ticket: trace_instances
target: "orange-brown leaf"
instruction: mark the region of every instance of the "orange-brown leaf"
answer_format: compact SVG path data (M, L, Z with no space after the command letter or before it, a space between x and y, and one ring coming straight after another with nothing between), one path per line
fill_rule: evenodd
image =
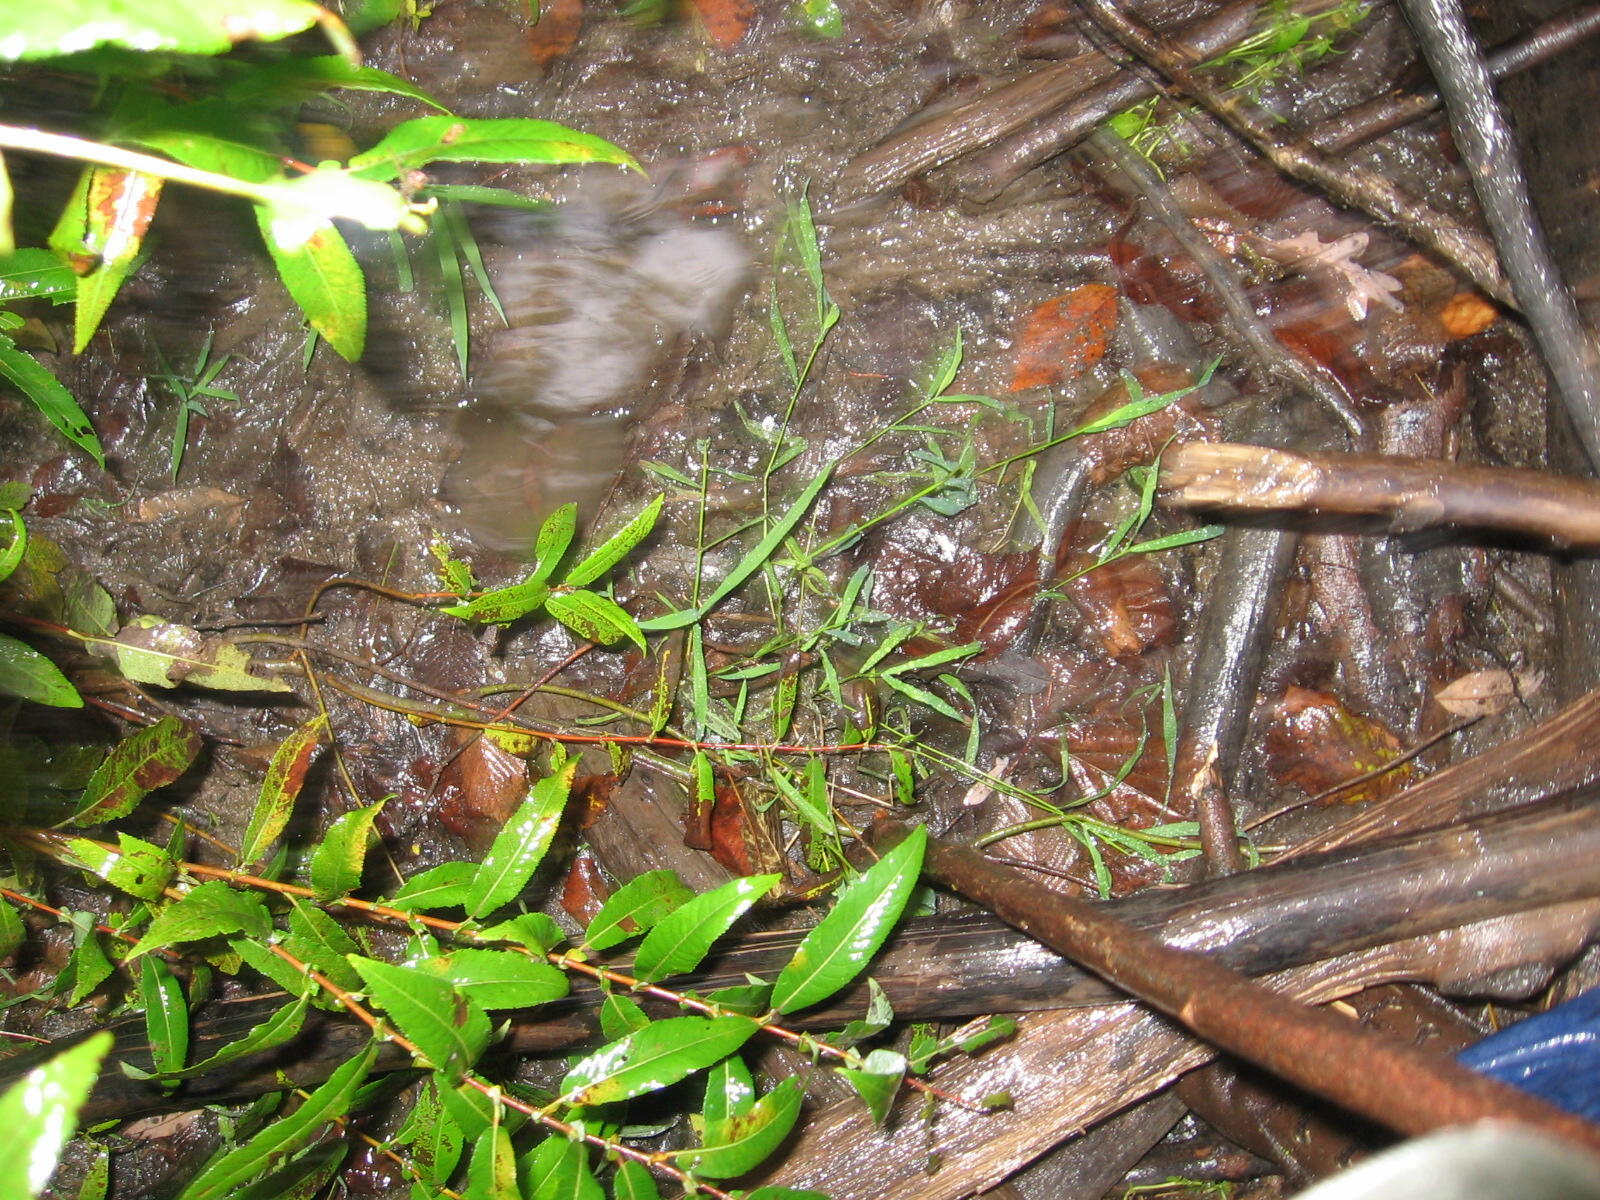
M1349 710L1337 696L1291 685L1273 715L1265 740L1268 771L1281 782L1295 785L1312 796L1381 766L1401 753L1399 739L1382 724ZM1377 799L1396 792L1412 779L1413 769L1409 763L1340 794L1339 798L1349 803Z
M691 0L691 7L711 41L717 48L724 51L731 50L744 38L755 15L755 5L752 0Z
M583 14L583 0L544 0L539 6L539 20L525 35L530 58L544 67L571 49L579 35Z
M1030 315L1020 335L1011 390L1053 385L1077 376L1092 368L1103 356L1117 316L1117 289L1105 284L1087 283L1040 305Z

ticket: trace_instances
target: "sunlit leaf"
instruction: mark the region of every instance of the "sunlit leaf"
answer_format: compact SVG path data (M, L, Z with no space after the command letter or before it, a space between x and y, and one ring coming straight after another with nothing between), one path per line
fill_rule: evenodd
M321 909L294 898L288 916L288 931L282 947L295 957L327 977L336 985L352 991L359 989L360 980L348 963L348 955L360 952L360 948L339 923Z
M75 294L77 279L65 261L50 249L26 247L0 257L0 306L24 299L48 298L57 304L69 302Z
M5 29L0 34L0 61L76 54L107 44L147 53L156 51L221 54L245 39L277 40L308 29L317 22L321 9L309 0L166 0L156 5L136 0L61 0L53 4L18 7L7 14Z
M734 1178L754 1168L772 1154L788 1135L801 1111L803 1092L798 1078L791 1077L784 1080L745 1113L706 1123L702 1136L703 1148L679 1152L677 1159L682 1166L701 1177L716 1179Z
M126 815L150 792L174 781L186 771L199 753L202 743L199 734L174 717L165 715L154 724L130 734L110 750L91 778L70 823L85 826L113 820Z
M905 1076L907 1065L905 1056L895 1051L879 1049L867 1054L861 1069L840 1067L834 1070L848 1081L864 1102L875 1123L881 1126L887 1119L890 1107Z
M453 984L457 990L487 1010L529 1008L566 996L568 989L567 974L548 963L515 951L463 948L425 962L422 968Z
M815 1004L842 989L860 973L895 926L918 879L927 840L926 830L919 826L848 887L825 918L809 932L775 983L773 1003L778 1012L790 1012Z
M665 499L665 493L656 496L637 514L581 561L562 580L568 587L582 587L599 579L607 573L652 532L657 521Z
M440 864L409 878L387 903L391 907L407 912L425 912L465 905L469 885L477 871L477 864L467 861L455 860Z
M136 265L144 237L158 205L164 182L160 177L134 171L97 165L86 168L50 239L51 248L79 271L73 353L82 354L89 344L112 300Z
M103 448L90 422L76 400L54 375L31 356L17 347L10 338L0 335L0 378L19 390L61 434L86 452L103 468L105 464Z
M415 118L394 127L373 148L353 157L348 164L370 178L389 179L435 162L568 163L596 162L620 164L638 170L631 156L603 138L575 131L554 122L525 118L466 119L449 116Z
M318 899L325 901L348 895L360 886L367 852L374 835L373 824L383 806L381 802L344 814L335 821L312 854L309 872L310 883Z
M482 929L476 935L480 941L502 941L520 945L533 953L542 955L566 940L567 934L549 915L541 912L525 913Z
M84 702L78 692L53 662L37 650L6 634L0 634L0 693L37 703L58 707L81 708Z
M552 593L550 586L538 578L530 578L520 583L484 593L465 603L443 607L438 611L468 620L489 624L507 624L541 608Z
M651 1022L640 1004L623 993L612 993L607 995L601 1005L599 1016L602 1035L608 1039L619 1040L646 1027Z
M238 860L241 866L248 866L264 855L288 823L293 811L293 807L327 726L326 713L318 715L286 737L275 750L262 784L256 806L241 842Z
M625 638L635 642L642 651L646 648L644 636L634 619L616 603L604 595L580 589L553 593L545 602L546 611L581 637L601 645L610 645Z
M694 897L694 893L684 885L675 870L661 869L641 874L620 887L606 900L589 924L582 943L591 950L603 950L648 930L669 913Z
M235 890L222 880L212 880L197 885L181 898L162 909L155 917L129 955L130 959L163 947L224 934L245 933L256 939L265 938L271 927L271 917L258 895Z
M291 214L262 205L256 207L257 219L281 279L315 331L344 359L353 362L359 359L366 343L367 305L364 274L344 238L330 222L301 239L285 230L275 228L275 220Z
M153 1061L158 1073L182 1070L187 1057L189 1037L189 1013L182 987L168 966L157 955L143 958L141 965L141 997L145 1009L147 1037Z
M756 1102L756 1092L750 1072L741 1055L732 1054L708 1071L702 1114L704 1122L709 1125L749 1113Z
M794 11L801 26L815 36L831 40L841 37L843 33L843 18L837 0L796 0Z
M433 1067L441 1071L455 1073L469 1068L486 1048L491 1028L487 1017L479 1006L465 998L447 981L416 970L352 954L349 960L365 982L367 993L385 1011L401 1034L413 1043Z
M610 1103L664 1088L736 1051L760 1027L756 1021L742 1017L683 1017L660 1020L631 1035L598 1050L575 1065L562 1082L561 1093L571 1103L583 1105Z
M306 1145L325 1124L348 1113L355 1094L368 1073L379 1048L376 1039L336 1069L296 1110L264 1127L252 1137L215 1155L181 1194L179 1200L226 1200L239 1186L276 1165L286 1157Z
M517 1178L517 1166L509 1136L503 1125L494 1122L475 1140L468 1166L467 1186L463 1196L464 1200L522 1200Z
M523 804L499 832L468 886L465 906L469 917L476 918L488 915L520 894L542 860L560 823L577 765L575 759L550 776L535 783Z
M537 580L548 580L566 553L575 535L577 522L577 507L575 503L568 503L559 507L543 521L535 543L535 568L529 578Z
M124 833L118 832L118 847L114 849L84 838L69 839L68 850L85 868L115 887L139 899L153 901L160 899L176 870L175 864L165 850Z
M587 1147L581 1142L556 1136L546 1139L529 1157L527 1194L531 1200L604 1200L604 1193L589 1168Z
M754 903L769 892L782 878L777 873L735 879L678 907L655 925L639 948L632 970L634 976L646 982L654 982L672 975L692 971L708 953L712 944Z
M112 1046L112 1034L101 1031L28 1072L0 1096L0 1125L9 1131L0 1146L0 1195L21 1198L38 1196L54 1173L62 1149L77 1127L77 1115L98 1074L100 1063Z

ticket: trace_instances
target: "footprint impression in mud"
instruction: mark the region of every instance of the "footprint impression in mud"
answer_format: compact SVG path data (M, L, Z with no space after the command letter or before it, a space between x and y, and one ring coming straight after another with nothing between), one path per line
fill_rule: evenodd
M495 228L499 248L485 254L510 327L492 334L471 382L471 401L461 417L462 455L445 480L444 498L459 509L470 533L484 547L519 555L531 546L542 518L555 507L572 500L589 519L624 462L629 434L651 394L650 384L694 336L724 333L748 275L749 255L733 231L694 226L644 183L608 172L583 174L554 210L506 221Z

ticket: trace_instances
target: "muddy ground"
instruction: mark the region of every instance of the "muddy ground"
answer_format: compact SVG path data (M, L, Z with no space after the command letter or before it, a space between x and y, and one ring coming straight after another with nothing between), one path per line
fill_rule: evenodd
M1092 48L1073 21L1046 5L846 3L844 37L819 40L773 3L727 44L681 13L649 24L591 4L570 47L538 42L519 6L444 1L414 29L401 22L368 40L369 61L412 79L462 115L547 117L613 139L645 165L648 181L607 168L458 172L559 202L536 216L468 212L507 321L473 290L470 371L459 372L436 270L423 247L407 292L386 241L359 243L371 285L372 345L355 367L320 347L305 364L303 328L233 205L172 196L156 224L156 248L84 357L46 356L91 414L112 460L105 474L55 441L13 396L0 399L9 466L37 489L29 524L108 588L124 618L147 613L206 630L263 634L251 652L296 674L290 639L319 584L347 577L419 594L437 589L429 543L442 536L488 586L517 580L542 517L567 500L602 534L664 492L664 521L616 581L616 597L642 618L689 601L698 546L708 581L731 569L749 522L782 508L829 462L840 462L800 535L808 546L841 541L804 579L784 575L782 623L813 629L858 567L874 571L863 645L832 648L846 674L897 621L917 626L901 656L978 642L950 683L917 678L964 719L953 721L869 675L830 696L815 652L795 648L784 661L803 681L791 739L829 745L870 719L921 747L914 814L943 836L968 842L1042 815L1032 795L1118 828L1178 827L1139 853L1082 825L1017 831L990 851L1034 871L1041 887L1112 896L1200 876L1195 803L1221 792L1265 859L1439 769L1533 728L1584 689L1596 666L1557 603L1566 568L1543 547L1443 530L1390 536L1323 520L1237 524L1223 537L1086 571L1140 501L1133 469L1179 443L1240 440L1306 451L1370 450L1501 467L1552 463L1545 376L1523 325L1426 250L1282 177L1198 114L1159 155L1167 199L1229 264L1245 305L1275 346L1327 384L1316 396L1250 342L1201 265L1102 145L1079 146L1010 172L976 131L945 164L894 172L871 152L1015 77ZM991 1186L1077 1129L1125 1108L1112 1132L1082 1139L1004 1187L1017 1196L1088 1196L1171 1175L1237 1182L1240 1195L1279 1195L1375 1139L1335 1121L1317 1127L1337 1148L1269 1164L1190 1121L1160 1083L1198 1060L1170 1047L1158 1066L1136 1062L1152 1028L1107 1008L1074 1038L1128 1048L1084 1071L1140 1082L1095 1093L1009 1046L989 1053L1020 1104L992 1152L964 1114L927 1127L909 1105L889 1136L832 1125L833 1149L802 1138L781 1177L846 1195L955 1196ZM556 684L520 710L541 727L576 731L593 695L646 710L684 641L591 652L550 621L485 631L356 586L325 593L306 633L316 670L421 705L476 688ZM669 865L697 887L776 864L799 895L829 869L808 835L732 761L715 829L685 821L684 752L639 752L624 783L603 750L585 756L590 812L544 887L550 911L581 921L613 882ZM481 851L522 790L524 763L457 728L418 722L324 685L340 759L315 775L299 820L314 831L350 807L389 797L379 824L389 861L375 895L419 869ZM181 712L209 738L205 769L185 780L180 810L227 841L247 821L267 754L311 709L178 693L125 694L107 696L133 713ZM1299 131L1423 74L1400 14L1381 4L1326 59L1264 85L1258 101ZM1507 88L1534 138L1531 168L1561 254L1580 283L1593 280L1592 222L1559 129L1549 74ZM1477 208L1437 115L1341 153L1471 224ZM794 401L768 314L777 295L803 359L817 324L785 228L802 195L816 218L826 290L841 312ZM1483 1016L1476 994L1534 1005L1584 933L1518 961L1454 973L1468 1000L1422 1019L1469 1041ZM176 399L155 381L153 347L186 362L209 335L236 401L209 402L175 481L168 477ZM733 672L774 634L775 603L754 586L724 605L704 629L709 667ZM1128 399L1127 371L1150 393L1195 388L1159 417L980 472ZM851 828L896 802L884 761L865 756L831 767L835 804ZM412 110L401 98L307 113L362 145ZM960 367L943 401L893 430L959 334ZM1439 692L1466 676L1505 695L1472 724ZM1401 769L1309 805L1303 802L1460 724ZM188 1153L130 1172L128 1194L165 1195ZM872 523L966 453L976 468L890 519ZM1138 539L1193 531L1203 518L1158 503ZM1286 241L1322 247L1354 234L1366 240L1317 267L1276 250ZM1164 696L1191 739L1174 765L1162 734ZM349 1180L352 1194L387 1195L397 1181L378 1166ZM1502 4L1484 40L1508 38L1533 15ZM804 447L763 482L779 427ZM1327 990L1382 1009L1358 971ZM772 701L758 682L744 701L757 724ZM1208 6L1172 3L1163 18L1181 25ZM841 1098L825 1080L813 1088L814 1112Z

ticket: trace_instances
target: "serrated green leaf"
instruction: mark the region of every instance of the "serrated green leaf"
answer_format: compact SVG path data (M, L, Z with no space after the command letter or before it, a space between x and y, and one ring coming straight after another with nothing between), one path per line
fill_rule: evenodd
M551 590L548 584L536 578L530 578L520 583L484 593L467 602L440 608L440 612L467 620L488 624L507 624L540 609L550 596Z
M788 1135L801 1111L803 1095L798 1078L789 1077L757 1102L748 1113L705 1124L702 1148L678 1152L678 1163L698 1176L715 1179L733 1178L751 1170L771 1155Z
M129 961L155 949L219 935L242 933L256 939L264 939L271 928L271 917L259 896L236 890L222 880L212 880L197 885L181 898L160 910L129 955Z
M97 1077L101 1062L112 1046L112 1034L101 1031L28 1072L0 1096L0 1123L8 1132L0 1147L0 1195L20 1198L38 1196L56 1169L62 1149L77 1127L77 1114Z
M748 1114L756 1104L756 1092L750 1072L741 1055L733 1054L714 1066L708 1072L701 1116L706 1126Z
M189 1038L189 1013L182 987L166 964L158 956L143 958L141 966L141 997L145 1010L147 1037L156 1072L161 1073L182 1070L187 1058Z
M86 349L110 304L137 262L145 233L156 210L165 181L159 177L122 168L93 165L86 168L49 241L52 249L66 260L88 267L78 280L73 352L80 355Z
M529 578L547 582L566 553L575 535L577 524L577 507L575 503L568 503L559 507L547 517L542 524L535 543L535 568Z
M293 807L327 726L327 716L323 712L285 738L275 750L262 784L256 806L241 842L238 860L241 867L248 866L264 855L286 826L292 815Z
M40 652L11 636L0 633L0 693L41 704L66 708L82 708L84 703L78 692L54 663Z
M180 1070L159 1072L162 1078L175 1080L200 1077L236 1059L273 1049L290 1041L300 1032L310 1001L308 996L302 996L277 1010L265 1021L255 1026L244 1038L223 1047L205 1060ZM151 1077L124 1063L123 1070L136 1078Z
M153 901L160 899L176 870L176 866L165 850L124 833L118 833L119 844L116 850L84 838L73 838L68 841L68 851L91 872L117 888L139 899Z
M548 613L581 637L601 645L611 645L625 638L631 640L643 651L646 647L644 636L632 616L606 596L581 589L570 591L558 591L548 597L544 605Z
M265 105L296 107L330 90L337 89L396 94L416 100L442 112L449 110L417 85L383 70L355 64L338 55L315 57L297 57L284 62L255 67L228 86L223 94L227 102L249 111Z
M467 861L449 861L419 873L406 881L398 891L386 902L388 906L407 912L425 912L465 905L468 887L477 870L477 864Z
M646 1027L651 1021L640 1005L630 997L620 993L612 993L607 995L601 1006L599 1017L602 1035L608 1039L619 1040Z
M661 493L603 543L576 565L563 580L564 585L570 587L583 587L601 578L617 564L651 533L659 517L666 494Z
M467 119L447 116L417 118L393 127L374 147L351 158L349 165L368 178L389 179L436 162L567 163L599 162L619 164L638 170L633 158L607 140L570 129L551 121L521 118Z
M618 889L603 904L589 924L583 939L585 948L598 951L621 943L648 930L669 913L694 897L694 893L684 885L675 870L661 869L639 875Z
M660 1193L649 1170L640 1163L626 1159L618 1167L612 1183L613 1200L660 1200Z
M185 772L197 756L202 744L199 735L175 717L164 716L153 725L134 732L113 747L91 777L77 810L70 819L71 824L85 826L114 820L127 814L150 792L174 781Z
M348 959L362 977L369 995L386 1013L400 1033L413 1043L435 1069L454 1075L471 1067L486 1048L491 1028L487 1017L480 1007L462 995L446 981L415 970L352 954Z
M282 947L296 958L330 979L336 985L349 991L360 989L360 979L349 965L348 956L360 952L360 947L327 912L292 897L288 920L288 930Z
M77 54L107 44L147 53L160 51L218 55L245 39L277 40L310 28L318 20L320 9L308 0L166 0L157 6L133 0L62 0L53 4L18 8L7 15L6 28L0 36L0 60L16 60Z
M535 783L524 802L497 835L469 885L465 906L469 917L476 919L487 915L512 900L522 891L542 860L560 823L577 765L575 759L550 776Z
M76 287L76 277L66 262L53 251L29 246L0 257L0 306L24 299L48 298L55 304L65 303L73 297Z
M341 1065L293 1113L266 1126L253 1137L233 1147L226 1147L211 1159L180 1196L180 1200L224 1200L252 1178L276 1166L283 1159L306 1145L322 1126L349 1113L352 1099L372 1066L379 1044L372 1040L363 1050Z
M451 983L460 992L487 1010L529 1008L566 996L569 980L564 972L543 961L515 951L465 948L424 962L423 969Z
M475 1141L468 1166L467 1185L462 1200L522 1200L517 1179L517 1165L508 1133L499 1122L490 1125Z
M738 1050L760 1026L753 1018L731 1017L685 1017L664 1019L599 1050L579 1062L568 1072L559 1089L567 1102L582 1105L610 1103L664 1088Z
M777 1012L787 1013L810 1006L836 993L853 980L865 967L892 930L918 880L928 835L920 825L846 889L827 916L807 935L789 963L783 969L774 987L773 1002Z
M565 932L548 914L531 911L484 928L474 935L479 941L503 941L522 946L534 954L545 954L568 938Z
M74 947L65 968L58 975L53 989L57 995L66 994L68 1006L76 1006L96 989L115 969L106 954L100 939L100 934L93 926L93 914L79 913L71 915L74 932Z
M10 900L0 899L0 958L9 957L22 945L26 937L26 928Z
M706 996L707 1001L730 1013L754 1016L770 1012L771 983L760 983L733 985L715 990Z
M91 456L103 470L105 464L104 450L89 420L75 399L53 374L27 353L17 347L10 338L0 335L0 377L20 391L61 434Z
M284 285L313 328L343 358L354 363L364 351L367 322L367 304L364 274L343 236L330 222L302 237L303 210L254 206L266 244Z
M813 479L761 540L745 554L729 574L697 609L685 610L640 622L638 627L645 632L660 632L695 624L765 564L807 513L830 478L836 463L829 462Z
M907 1062L904 1055L890 1050L878 1049L867 1055L861 1068L835 1068L836 1072L848 1081L863 1101L876 1124L882 1126L887 1119L890 1108L905 1076Z
M348 895L360 886L369 845L374 836L373 824L385 802L380 802L342 815L335 821L312 854L309 872L310 883L317 900L328 901Z
M672 975L691 971L702 961L713 943L757 900L766 895L782 878L777 873L732 880L711 892L688 901L657 923L640 946L631 973L643 982L655 982Z
M542 1142L529 1157L527 1193L531 1200L604 1200L604 1193L589 1168L587 1147L583 1143L560 1137L551 1137Z
M313 1200L324 1193L325 1188L342 1165L350 1149L350 1143L340 1141L321 1144L232 1194L229 1200Z

